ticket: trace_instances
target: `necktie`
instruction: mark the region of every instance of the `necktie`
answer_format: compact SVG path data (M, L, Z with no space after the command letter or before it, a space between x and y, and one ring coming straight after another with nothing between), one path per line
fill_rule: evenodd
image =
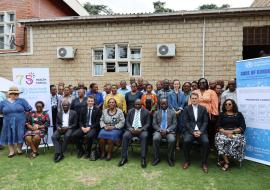
M88 111L87 119L87 123L90 127L91 125L91 121L92 109L89 108Z
M161 129L166 129L167 127L167 114L166 110L162 110L162 118Z
M134 126L132 126L136 129L138 129L140 124L138 123L140 122L139 119L139 111L135 111L134 124Z

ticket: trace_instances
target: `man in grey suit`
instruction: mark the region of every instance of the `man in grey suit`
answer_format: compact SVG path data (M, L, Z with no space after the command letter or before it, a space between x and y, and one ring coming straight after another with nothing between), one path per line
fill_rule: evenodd
M155 131L153 135L153 143L154 159L152 163L153 166L157 165L160 161L160 152L159 150L160 142L162 138L166 138L168 142L168 156L167 160L170 167L174 166L174 159L175 139L175 130L177 123L176 115L174 111L168 108L168 104L167 99L164 98L160 100L160 109L154 114L153 121L153 127Z
M146 162L147 146L148 128L150 124L150 116L147 110L143 108L142 109L141 101L140 99L136 99L134 104L134 108L131 109L128 113L126 120L126 130L123 136L122 141L122 158L119 163L118 166L120 167L127 163L128 159L128 148L129 142L132 137L137 137L140 139L141 149L141 167L144 168L146 167Z
M57 130L53 133L52 137L52 141L54 145L55 149L55 154L54 161L57 162L58 162L64 158L64 156L63 154L66 150L68 142L71 138L72 137L72 133L76 130L77 126L77 114L74 110L70 110L70 103L68 100L64 100L62 103L62 105L63 111L59 112L57 115ZM60 142L61 136L64 135L63 141L62 145Z
M207 134L208 116L208 114L206 108L198 104L199 100L199 97L197 93L192 93L190 99L191 97L191 105L185 108L184 113L184 123L183 121L184 125L183 148L185 160L185 162L183 165L183 169L187 169L189 167L190 163L190 153L191 147L195 139L199 140L202 147L202 158L203 156L202 164L202 168L205 173L209 172L208 171L207 160L209 148L209 142Z

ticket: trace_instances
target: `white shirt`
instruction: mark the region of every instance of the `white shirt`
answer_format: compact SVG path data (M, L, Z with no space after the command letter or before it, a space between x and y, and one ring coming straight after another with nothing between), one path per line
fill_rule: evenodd
M138 128L141 128L142 127L141 122L141 109L139 110L135 109L134 119L133 120L132 127L135 128L136 120L136 119L139 121L137 125L138 125ZM137 115L137 118L136 117Z
M62 126L63 128L67 128L69 125L69 110L67 113L63 112L62 122Z
M192 105L194 114L195 121L197 121L198 115L198 105ZM198 125L197 127L197 123L194 130L196 131L199 130Z

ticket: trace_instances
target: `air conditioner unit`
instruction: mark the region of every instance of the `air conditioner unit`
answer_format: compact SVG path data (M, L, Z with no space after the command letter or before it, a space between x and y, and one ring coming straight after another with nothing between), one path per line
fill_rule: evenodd
M60 59L73 59L76 51L77 50L72 47L58 47L57 50L57 58Z
M158 44L157 47L157 56L162 57L171 57L175 56L175 44Z

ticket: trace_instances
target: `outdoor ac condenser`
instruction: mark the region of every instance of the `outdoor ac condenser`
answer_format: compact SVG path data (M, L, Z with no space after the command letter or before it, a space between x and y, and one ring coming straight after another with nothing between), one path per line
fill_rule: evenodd
M77 50L72 47L58 47L57 50L57 58L60 59L74 59L75 53L76 51Z
M158 44L157 47L157 56L160 57L171 57L175 56L175 44Z

